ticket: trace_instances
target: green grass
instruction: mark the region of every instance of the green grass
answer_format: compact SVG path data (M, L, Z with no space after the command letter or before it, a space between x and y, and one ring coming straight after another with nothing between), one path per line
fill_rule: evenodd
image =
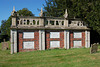
M2 51L1 48L1 43L0 46L0 67L100 67L100 48L99 46L99 50L98 52L94 54L90 54L89 50L90 51L89 47L88 49L86 48L76 48L67 50L63 49L56 49L43 51L39 51L25 52L20 52L16 54L12 54L11 56L10 51L11 50Z

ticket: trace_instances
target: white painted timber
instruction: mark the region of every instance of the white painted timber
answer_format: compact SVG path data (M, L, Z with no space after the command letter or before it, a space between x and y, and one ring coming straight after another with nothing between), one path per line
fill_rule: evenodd
M34 32L23 32L23 38L29 38L27 39L34 38Z
M60 32L50 32L50 38L60 38Z
M50 48L59 48L60 46L60 41L50 41Z
M82 38L82 32L74 32L74 38Z
M34 41L26 41L28 42L23 42L23 49L34 49Z

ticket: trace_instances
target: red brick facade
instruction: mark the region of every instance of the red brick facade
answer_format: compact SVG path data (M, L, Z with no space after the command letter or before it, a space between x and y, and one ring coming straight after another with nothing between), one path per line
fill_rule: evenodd
M28 51L39 50L39 31L37 30L21 30L23 31L18 31L18 49L19 53L21 51ZM34 41L34 49L23 49L23 42L26 41ZM23 32L34 32L34 38L32 39L24 39L23 36Z
M72 48L74 46L73 41L78 41L78 40L82 41L82 47L85 47L85 32L84 31L80 31L82 32L82 38L74 38L74 34L73 33L74 31L70 31L70 48ZM75 32L76 32L77 31L75 31Z
M18 30L18 50L19 52L24 51L28 51L39 50L39 30ZM60 48L64 48L64 30L58 30L60 31L56 30L46 30L45 33L45 49L50 49L50 41L60 41ZM85 47L85 31L81 31L82 33L82 38L74 38L73 32L75 31L70 31L69 44L71 45L69 45L71 49L73 46L73 41L77 41L78 40L82 41L82 46ZM26 41L34 41L34 49L23 49L23 42ZM23 32L34 32L34 38L32 39L24 39L23 36ZM50 32L60 32L60 38L50 38Z
M52 31L49 30L47 31L46 32L46 49L49 49L50 47L50 41L60 41L60 48L64 48L64 31L63 30L61 31L54 31L50 30ZM50 32L60 32L60 38L50 38Z

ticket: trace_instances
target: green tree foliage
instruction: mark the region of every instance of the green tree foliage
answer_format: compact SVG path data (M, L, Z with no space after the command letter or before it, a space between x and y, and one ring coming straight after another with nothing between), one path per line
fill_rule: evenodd
M47 16L59 17L63 16L64 13L66 8L70 8L72 3L70 0L45 0L46 4L45 6L44 4L45 14Z
M10 36L10 28L12 21L11 16L6 20L2 20L1 24L2 22L1 27L2 35L8 35L9 38ZM24 16L34 16L34 14L26 8L23 8L23 9L16 12L19 13L19 16L23 15Z
M1 38L1 25L0 27L0 40Z
M44 4L44 8L45 14L46 16L61 17L64 15L64 12L66 8L68 9L69 17L70 19L70 17L74 17L75 15L76 18L80 18L84 21L91 27L94 29L92 30L96 30L100 35L100 0L45 0L46 4L45 6Z
M2 23L1 28L1 30L2 32L3 30L2 35L6 35L7 33L6 23L7 21L6 20L2 20L1 23Z
M16 12L19 13L20 17L21 15L26 16L34 16L34 14L26 8L23 8L23 9Z

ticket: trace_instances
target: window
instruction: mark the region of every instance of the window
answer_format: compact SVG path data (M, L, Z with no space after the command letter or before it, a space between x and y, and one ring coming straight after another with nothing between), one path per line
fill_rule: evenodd
M23 38L34 38L34 32L23 32Z
M50 32L50 38L60 38L60 32Z
M50 41L50 48L59 48L60 46L60 41Z
M82 32L74 32L74 38L82 38Z
M74 41L74 47L77 47L82 46L82 41Z
M23 42L23 49L34 49L34 41L26 41L28 42Z

